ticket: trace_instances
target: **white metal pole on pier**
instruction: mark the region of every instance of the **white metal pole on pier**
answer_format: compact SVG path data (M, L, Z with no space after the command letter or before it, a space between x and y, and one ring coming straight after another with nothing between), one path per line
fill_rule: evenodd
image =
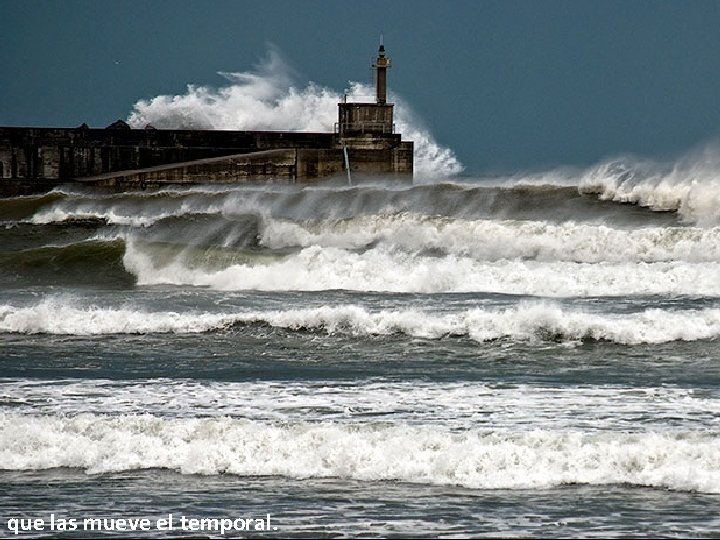
M352 186L352 182L351 175L349 159L348 153L346 145L343 145L344 156L345 166L347 173L348 181L348 185Z

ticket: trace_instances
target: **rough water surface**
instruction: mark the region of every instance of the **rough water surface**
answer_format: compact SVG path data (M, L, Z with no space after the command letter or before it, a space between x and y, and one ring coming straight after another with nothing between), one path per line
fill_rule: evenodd
M720 226L714 178L691 167L648 168L608 162L590 170L488 178L437 178L434 183L295 186L202 186L117 194L63 187L49 194L0 200L0 515L8 517L160 517L172 513L211 518L270 515L281 536L676 536L716 534L720 496Z

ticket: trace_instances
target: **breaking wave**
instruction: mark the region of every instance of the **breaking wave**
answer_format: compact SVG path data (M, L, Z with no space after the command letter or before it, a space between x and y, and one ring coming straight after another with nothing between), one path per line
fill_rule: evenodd
M715 493L720 492L720 439L712 433L611 433L535 431L515 432L473 429L456 433L434 426L387 425L346 425L327 422L270 424L233 418L164 418L148 415L109 417L86 413L73 417L33 416L4 413L0 415L0 470L44 469L61 467L78 468L92 474L152 468L172 469L185 474L234 474L242 476L281 476L295 478L337 477L366 481L401 481L417 483L458 485L476 489L537 489L569 484L626 484Z
M609 161L587 171L580 178L579 188L582 193L597 194L601 199L641 205L660 211L676 211L684 220L704 226L720 224L720 147L712 143L673 162L666 163L628 159Z
M357 305L331 306L294 310L226 313L158 312L130 309L105 308L97 306L77 306L67 300L51 298L31 306L21 307L6 305L0 306L0 332L93 335L138 333L196 333L228 329L234 327L260 324L295 331L310 331L363 337L396 334L426 339L439 339L449 337L466 337L479 342L495 340L579 342L603 340L622 344L659 343L680 340L690 341L720 338L720 309L710 308L699 310L670 311L659 309L649 309L636 313L620 315L569 310L553 304L529 303L510 308L500 309L477 308L448 314L420 311L415 309L372 311Z
M603 262L654 262L680 260L691 262L720 261L720 227L706 228L682 227L647 227L632 229L572 222L555 223L525 220L454 219L404 213L391 215L369 215L346 219L297 221L252 214L235 214L216 209L217 213L191 213L182 205L180 209L151 215L141 212L134 216L118 214L113 210L84 214L88 225L110 223L140 228L133 236L146 239L170 240L181 230L193 231L195 240L188 238L189 243L215 243L226 246L255 245L270 249L321 247L355 250L374 247L410 253L467 256L480 260L522 259L544 261ZM62 219L72 218L75 225L80 215L55 209L38 217L39 222L55 217Z
M5 282L9 279L21 280L27 283L77 284L108 285L112 287L132 285L135 279L124 267L123 260L126 245L121 238L95 239L91 238L61 245L45 245L17 251L5 252L0 251L0 274Z
M231 83L217 89L206 86L189 85L184 95L161 95L148 100L139 100L127 120L131 126L141 128L149 123L158 128L319 131L333 131L337 116L337 105L342 97L339 92L310 82L304 87L299 87L293 83L291 71L274 47L256 72L219 73ZM395 117L396 129L406 139L415 142L415 174L421 176L442 177L459 173L464 169L452 151L438 144L428 130L422 126L405 101L391 92L391 97L395 102ZM347 100L366 101L368 95L373 95L373 88L352 81Z
M79 195L51 202L39 208L28 220L38 224L94 219L122 225L145 227L167 217L204 213L231 217L241 214L256 214L280 219L303 220L344 219L372 215L382 216L405 213L432 216L445 216L456 219L524 219L560 223L564 221L586 221L624 225L677 225L674 214L661 214L642 209L605 203L593 197L579 195L577 187L537 186L493 186L482 183L462 184L448 182L434 185L370 185L331 188L266 185L262 186L238 186L222 189L186 189L110 194Z
M0 305L0 332L34 334L38 333L83 335L161 333L198 333L220 328L235 320L231 317L219 314L207 314L198 315L190 313L164 312L148 312L130 309L105 308L97 306L77 306L67 299L51 297L35 305L24 307L9 305Z
M0 222L27 219L42 207L57 201L63 200L67 194L54 190L49 192L35 195L18 196L10 198L0 198Z
M289 186L177 189L154 193L68 194L45 201L26 222L8 223L0 232L0 265L9 274L44 275L54 283L61 276L100 275L99 268L104 265L125 284L129 275L139 286L160 284L204 286L220 290L332 290L408 292L481 292L553 296L649 294L720 295L720 226L694 226L678 223L674 214L602 202L567 186L493 186L448 184L418 186L306 187Z
M571 222L556 224L540 221L492 220L469 220L400 214L387 216L366 216L345 220L331 220L298 222L278 220L266 220L260 234L259 245L271 248L323 246L350 249L358 249L375 245L411 253L428 252L472 257L480 260L495 261L506 259L529 259L543 261L604 262L652 262L678 260L697 262L720 261L720 228L660 227L646 227L638 229L621 229L603 225L593 225Z
M397 252L379 247L360 252L328 247L311 246L291 255L245 264L233 264L220 269L193 265L178 256L170 262L160 262L138 242L129 241L124 258L125 268L136 276L140 285L162 284L206 286L221 290L300 290L304 291L337 290L434 293L443 292L482 292L550 296L596 296L642 294L681 294L720 295L720 262L689 263L682 261L648 263L616 262L585 263L523 260L480 261L468 256L448 255L443 257Z

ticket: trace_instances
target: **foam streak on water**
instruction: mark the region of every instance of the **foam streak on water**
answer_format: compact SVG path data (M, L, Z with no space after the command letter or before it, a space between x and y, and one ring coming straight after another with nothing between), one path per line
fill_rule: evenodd
M242 418L262 423L306 422L319 423L328 422L352 426L399 422L407 425L428 426L456 431L491 427L503 431L531 431L538 428L563 432L613 432L621 425L625 431L640 433L673 433L685 430L712 430L720 411L720 394L716 391L669 387L570 385L561 388L545 384L503 384L465 381L456 382L397 381L383 379L303 381L282 380L278 381L223 382L172 378L148 379L139 383L131 380L96 380L70 379L58 380L3 378L2 402L13 406L12 413L72 416L103 410L127 416L149 413L157 416L177 418Z

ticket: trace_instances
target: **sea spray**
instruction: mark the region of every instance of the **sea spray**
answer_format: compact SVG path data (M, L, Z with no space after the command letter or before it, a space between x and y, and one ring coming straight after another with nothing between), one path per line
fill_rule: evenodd
M149 123L157 128L180 129L284 130L289 131L332 132L337 118L337 104L343 98L339 92L310 82L303 87L295 84L289 68L276 48L271 49L257 71L219 73L230 83L217 89L206 86L188 85L186 93L179 95L160 95L148 100L141 100L136 103L127 120L132 127L141 128ZM396 102L395 115L396 130L404 139L415 142L415 174L421 177L441 178L457 174L464 169L452 151L438 144L428 130L423 127L404 99L391 93L391 99ZM361 83L352 82L347 97L348 101L366 101L368 95L373 95L373 89Z
M359 187L238 186L219 189L171 189L159 193L123 194L67 194L59 199L48 199L21 229L5 229L2 236L27 247L11 260L49 260L51 252L63 255L46 274L56 276L56 265L67 259L77 269L83 245L70 246L72 239L113 241L113 265L118 244L123 248L122 265L141 285L207 286L217 290L344 290L404 292L478 292L564 296L635 294L714 294L720 290L720 229L716 226L691 226L678 222L674 214L652 212L635 206L610 204L566 186L501 186L446 184L396 187L371 185ZM38 246L34 230L59 231L83 222L83 228L74 237L59 236L48 246Z
M311 186L267 184L263 185L199 186L117 194L99 193L86 194L82 193L69 194L57 200L49 199L25 220L40 224L92 219L105 220L113 224L145 227L168 217L190 217L195 214L214 214L227 219L252 214L296 221L354 219L374 215L381 219L399 214L411 214L428 218L443 216L455 220L475 220L479 219L543 221L549 223L580 222L619 227L658 226L679 226L676 214L655 212L636 206L618 205L598 200L594 195L579 195L577 186L494 185L479 180L473 183L445 182L431 185L367 184L350 187L319 185Z
M597 194L600 198L617 202L638 204L660 211L676 211L684 220L703 226L711 226L720 223L720 147L716 142L685 154L674 161L662 162L629 158L610 160L586 171L580 178L580 192Z
M414 253L432 252L467 256L488 261L519 258L527 260L588 262L593 263L607 261L652 262L682 260L695 262L720 261L720 228L668 227L646 227L638 229L624 229L607 226L568 222L557 224L540 221L448 219L403 213L389 216L361 216L356 218L339 220L307 220L302 222L267 219L259 239L260 245L270 248L318 246L357 249L379 244L393 250Z

